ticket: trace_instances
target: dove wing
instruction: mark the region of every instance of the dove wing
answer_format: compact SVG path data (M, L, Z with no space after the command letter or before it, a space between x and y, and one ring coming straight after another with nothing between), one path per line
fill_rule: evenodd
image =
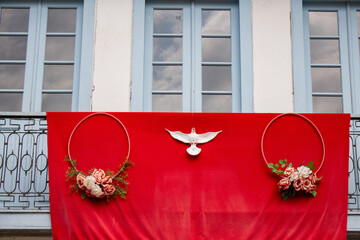
M217 132L209 132L202 134L198 134L198 136L197 143L202 144L200 143L205 143L213 139L221 132L223 131L219 131Z
M188 134L185 134L179 131L169 131L168 129L164 129L169 132L172 137L182 142L186 143L190 143L190 140Z

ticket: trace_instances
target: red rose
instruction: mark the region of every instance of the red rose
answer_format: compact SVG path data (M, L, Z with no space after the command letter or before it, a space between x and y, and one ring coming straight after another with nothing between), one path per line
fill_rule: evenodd
M278 184L279 189L285 190L288 189L291 183L289 179L288 178L284 178L280 180Z
M83 190L86 188L83 184L85 177L83 174L79 173L76 177L76 181L79 188Z
M92 174L92 175L96 180L96 181L98 184L102 184L103 178L105 178L105 172L101 169L95 169Z
M107 195L113 195L115 190L115 189L114 185L110 184L107 184L103 185L103 190L106 196Z

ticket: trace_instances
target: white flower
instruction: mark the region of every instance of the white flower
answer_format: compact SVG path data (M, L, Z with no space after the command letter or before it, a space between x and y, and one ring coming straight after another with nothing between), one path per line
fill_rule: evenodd
M91 176L87 176L84 180L83 184L86 188L90 190L94 187L96 179L95 178Z
M312 172L313 171L309 170L311 169L305 166L301 166L297 168L297 170L303 178L308 178L309 176Z
M292 181L292 182L300 178L301 176L302 175L298 172L297 171L293 172L290 176L290 181Z
M91 190L91 194L95 196L96 197L98 197L102 195L103 193L99 185L95 184L94 184L92 189Z

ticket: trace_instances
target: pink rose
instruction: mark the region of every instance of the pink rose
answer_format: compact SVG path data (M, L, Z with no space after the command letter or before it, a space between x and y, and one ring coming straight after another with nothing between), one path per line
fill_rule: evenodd
M313 185L317 182L317 177L315 173L311 175L310 174L309 179Z
M92 174L92 175L96 180L96 181L98 184L102 184L103 178L105 178L105 172L101 169L95 169Z
M110 176L106 176L102 179L102 183L100 183L104 185L105 184L112 184L112 178Z
M113 195L113 194L115 190L115 189L114 185L110 184L106 184L104 185L103 186L103 190L106 196L107 195Z
M304 190L307 191L313 184L312 183L309 179L305 179L305 181L304 179L301 187L303 191Z
M286 190L284 189L288 189L291 183L289 179L288 178L284 178L280 180L278 184L279 189Z
M293 182L293 185L296 191L300 191L302 187L303 183L303 179L299 178Z
M290 176L294 171L295 173L295 169L293 167L289 168L289 167L285 169L284 174L286 176Z
M83 190L86 188L83 184L84 182L85 176L83 174L79 173L76 177L76 181L79 188Z
M307 188L306 192L312 194L316 189L316 185L312 185L312 184Z

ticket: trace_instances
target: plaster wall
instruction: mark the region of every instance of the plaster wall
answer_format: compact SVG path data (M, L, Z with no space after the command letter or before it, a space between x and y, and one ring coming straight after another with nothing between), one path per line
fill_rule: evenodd
M253 6L252 16L253 20L253 60L254 112L293 112L293 95L291 39L291 30L290 13L291 7L290 0L252 0Z
M130 111L130 90L131 68L132 31L133 0L97 0L96 6L95 29L94 64L93 82L92 111Z

